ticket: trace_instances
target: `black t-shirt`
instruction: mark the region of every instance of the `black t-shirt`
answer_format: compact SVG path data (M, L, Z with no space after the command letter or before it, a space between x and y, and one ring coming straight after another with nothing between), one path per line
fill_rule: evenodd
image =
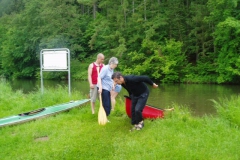
M153 83L151 79L147 76L139 76L133 75L129 75L127 76L123 76L125 82L126 83L121 85L128 91L129 95L138 96L139 96L143 93L147 91L148 89L147 85L144 83L150 84L148 85L153 85Z

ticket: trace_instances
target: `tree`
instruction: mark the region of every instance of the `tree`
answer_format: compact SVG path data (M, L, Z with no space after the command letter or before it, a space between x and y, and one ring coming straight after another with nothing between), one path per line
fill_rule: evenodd
M240 77L240 55L239 57L240 49L240 21L230 17L225 20L226 21L220 22L217 26L215 33L214 31L215 39L215 44L218 49L218 53L219 53L218 57L216 61L218 65L217 70L219 74L218 79L217 78L218 83L228 82L237 82L239 77Z
M159 44L148 39L145 39L142 44L141 49L137 52L132 52L128 54L128 66L125 66L124 70L124 74L135 74L139 75L142 74L151 75L149 76L155 79L161 79L162 83L180 82L180 79L185 75L184 70L184 69L187 65L186 57L182 53L181 48L182 50L182 44L181 42L177 42L174 40L166 40L164 45L159 45Z

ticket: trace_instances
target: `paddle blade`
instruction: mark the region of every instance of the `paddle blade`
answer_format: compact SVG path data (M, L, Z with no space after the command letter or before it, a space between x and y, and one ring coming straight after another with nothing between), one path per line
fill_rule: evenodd
M107 122L107 118L106 113L102 105L99 107L98 117L98 121L99 125L105 125Z

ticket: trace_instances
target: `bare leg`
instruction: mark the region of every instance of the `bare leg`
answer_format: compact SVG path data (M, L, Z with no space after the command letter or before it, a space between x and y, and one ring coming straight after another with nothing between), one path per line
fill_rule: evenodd
M93 89L92 87L90 90L90 92L91 104L91 108L92 114L95 114L95 103L98 93L97 92L97 88L95 84Z
M92 114L95 114L95 102L91 102L91 106Z
M118 94L117 92L113 91L111 91L111 98L112 110L114 110L115 109L116 101L115 99Z

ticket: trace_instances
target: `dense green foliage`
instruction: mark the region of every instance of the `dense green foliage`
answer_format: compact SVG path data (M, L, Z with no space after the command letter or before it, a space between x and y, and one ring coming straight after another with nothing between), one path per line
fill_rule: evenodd
M239 152L240 134L239 130L240 120L239 116L240 110L239 106L240 102L240 96L228 100L224 99L215 104L219 114L214 116L196 117L192 117L187 107L174 104L168 107L175 107L175 111L166 113L164 119L150 120L145 120L145 127L140 131L128 132L131 127L130 120L125 113L124 102L118 97L118 102L114 111L110 114L109 118L111 122L104 126L99 126L97 122L97 114L93 115L91 113L90 104L70 110L56 115L17 125L4 127L0 127L0 154L1 160L23 159L34 160L49 160L56 159L77 160L81 159L88 160L96 160L100 159L109 160L130 160L134 159L145 160L152 159L156 160L160 159L169 160L175 159L184 160L202 159L207 160L217 160L221 159L236 160L240 159ZM0 118L13 115L48 106L54 105L84 98L82 94L76 90L69 96L67 91L67 87L48 88L43 94L37 90L28 94L24 94L20 91L15 92L10 88L9 84L0 82L0 89L5 92L0 92ZM96 111L100 103L97 100Z
M41 0L0 0L0 75L15 78L34 78L38 77L39 67L39 54L41 49L50 48L69 48L71 52L71 57L75 64L79 66L86 63L100 52L104 53L106 57L117 56L120 61L119 70L126 74L147 74L152 78L165 83L175 82L192 83L239 83L240 73L239 41L240 27L239 19L240 17L240 5L239 0L156 0L118 0L114 1L110 0ZM87 65L72 74L74 78L83 78L86 74Z
M239 128L240 126L240 116L239 118L240 111L238 107L240 104L240 96L230 96L232 97L228 99L226 98L220 98L219 100L220 102L213 100L215 108L217 108L218 113L223 119L227 121L233 126Z

